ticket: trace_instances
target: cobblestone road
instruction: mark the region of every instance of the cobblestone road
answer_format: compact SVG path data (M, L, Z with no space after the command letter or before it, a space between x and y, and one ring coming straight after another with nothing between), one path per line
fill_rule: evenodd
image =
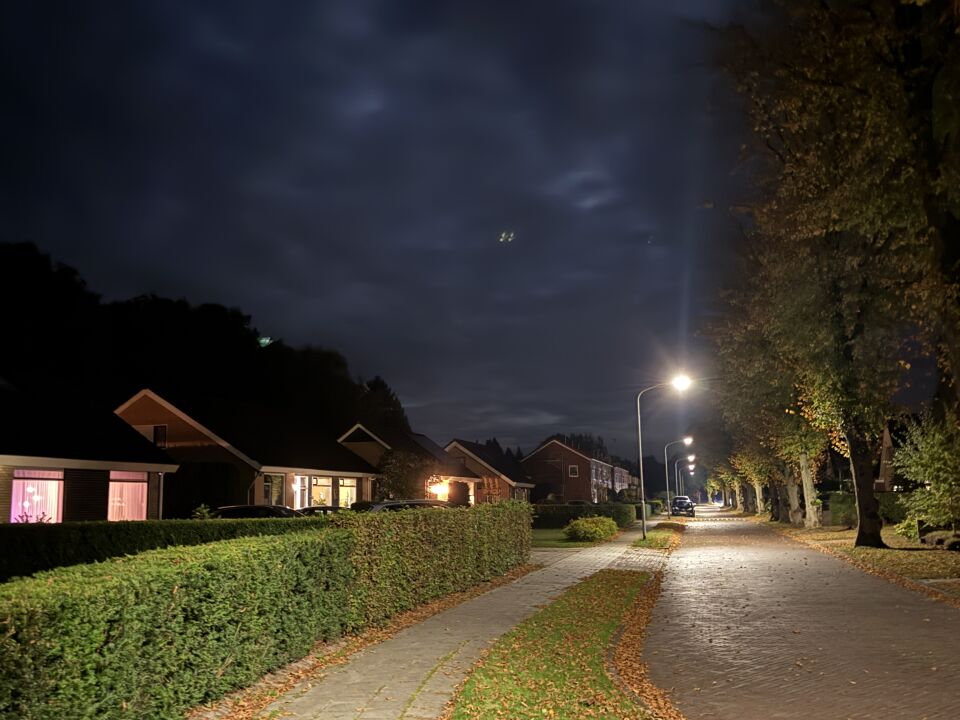
M708 719L767 720L801 718L807 720L864 719L901 720L957 720L960 716L960 611L862 572L843 562L785 538L753 521L703 521L691 522L682 545L669 559L661 596L648 629L645 654L653 682L672 693L675 704L690 720Z

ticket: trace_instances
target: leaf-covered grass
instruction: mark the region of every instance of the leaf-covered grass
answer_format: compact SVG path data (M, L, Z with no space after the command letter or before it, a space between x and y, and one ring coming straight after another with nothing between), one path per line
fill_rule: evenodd
M562 528L534 528L532 531L532 547L537 548L580 548L589 547L598 544L597 542L581 542L571 541L567 539Z
M960 578L960 553L947 551L918 543L896 534L893 527L884 527L881 536L890 549L881 549L853 546L856 530L824 528L812 530L792 529L787 531L790 535L811 543L822 545L851 558L873 569L911 579L933 579Z
M684 525L680 523L668 522L661 522L655 527L648 529L646 539L640 538L632 543L632 547L654 549L671 549L679 543L681 533L684 529Z
M501 720L601 718L611 720L650 718L608 676L605 667L607 651L617 627L648 579L648 574L628 571L603 570L566 591L560 598L525 621L498 641L469 678L460 692L448 717L454 720Z

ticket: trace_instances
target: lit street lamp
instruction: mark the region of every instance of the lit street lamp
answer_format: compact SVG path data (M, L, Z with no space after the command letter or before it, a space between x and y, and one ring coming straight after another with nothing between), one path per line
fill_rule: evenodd
M645 388L639 391L636 396L638 447L638 464L641 506L641 520L642 538L646 538L646 509L643 470L642 437L640 403L642 395L651 390L671 385L679 392L683 392L691 386L692 380L685 374L676 375L669 383L660 383Z
M673 445L682 443L686 446L690 446L693 442L693 437L687 436L679 440L673 441L666 444L664 448L665 483L666 493L666 506L670 508L669 483L668 456L668 448Z

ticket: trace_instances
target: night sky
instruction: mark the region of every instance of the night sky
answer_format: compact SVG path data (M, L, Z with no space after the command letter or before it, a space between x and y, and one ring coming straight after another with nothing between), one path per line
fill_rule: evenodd
M3 159L0 175L0 240L34 242L56 259L74 266L108 300L148 293L239 306L263 335L338 349L359 376L382 375L398 392L416 429L443 443L455 436L531 446L550 432L600 433L616 455L635 455L634 392L684 366L696 375L710 372L697 330L734 265L737 224L730 212L743 122L727 81L711 64L707 24L727 23L728 3L718 0L522 1L393 0L108 2L41 3L12 0L0 9L0 55L4 74ZM693 418L667 392L645 400L645 450L654 455Z

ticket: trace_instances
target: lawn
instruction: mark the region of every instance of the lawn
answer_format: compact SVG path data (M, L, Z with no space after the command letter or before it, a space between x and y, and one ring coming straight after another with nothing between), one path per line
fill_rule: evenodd
M650 717L612 682L605 669L608 647L622 619L648 580L648 574L628 571L604 570L579 583L500 639L476 668L459 693L447 718L454 720L506 720L595 718L609 720L636 720Z
M679 543L682 532L685 526L681 523L663 521L656 526L648 529L646 539L640 538L632 543L632 547L654 549L673 549Z
M577 548L590 547L599 543L594 542L576 542L567 540L565 536L562 528L534 528L532 531L532 546L535 548Z
M789 529L788 534L806 542L817 544L848 557L870 569L914 580L945 579L960 579L960 553L948 551L917 543L896 534L891 526L882 529L882 538L891 549L862 548L853 547L856 530L827 527L813 530ZM953 594L958 594L957 586L950 583L932 584L931 586Z

